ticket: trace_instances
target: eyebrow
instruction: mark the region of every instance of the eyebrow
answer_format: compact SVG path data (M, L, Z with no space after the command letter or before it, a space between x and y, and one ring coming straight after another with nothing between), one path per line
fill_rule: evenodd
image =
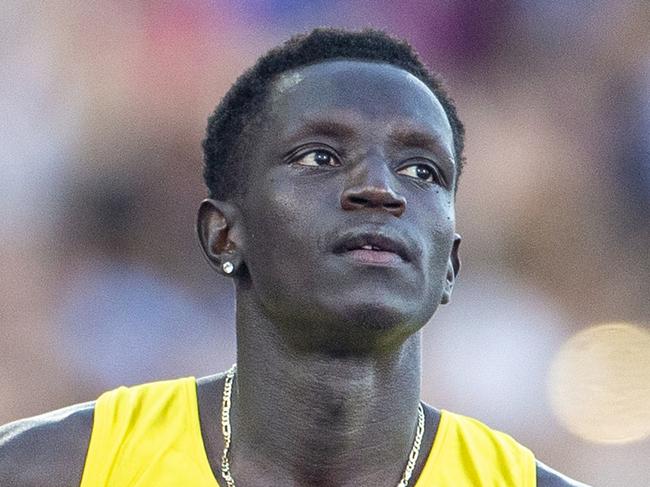
M324 119L307 120L296 130L289 135L288 139L293 140L299 138L317 135L328 137L334 139L350 139L358 134L352 124L345 123L338 120L323 118Z
M415 129L399 129L392 132L389 136L392 143L403 146L418 148L430 151L449 159L451 163L456 164L453 155L447 154L439 137L430 133Z

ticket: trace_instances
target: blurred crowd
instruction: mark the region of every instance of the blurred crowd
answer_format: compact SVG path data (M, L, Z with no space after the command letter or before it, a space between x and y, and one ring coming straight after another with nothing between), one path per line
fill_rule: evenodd
M0 217L0 423L93 398L109 388L186 375L204 375L225 369L235 359L233 291L230 282L215 275L202 259L194 232L197 205L206 193L201 177L201 144L208 115L238 75L263 52L294 34L322 25L352 28L377 27L409 40L434 71L442 73L467 128L466 165L456 201L463 267L452 304L442 309L425 329L423 396L431 404L477 417L528 444L542 460L580 479L600 485L650 486L650 439L615 446L587 441L568 432L552 412L545 390L550 362L568 337L592 325L617 320L650 329L650 6L646 1L543 2L520 0L497 2L403 0L399 1L294 0L94 1L55 0L46 2L9 0L0 11L0 98L4 115L0 130Z

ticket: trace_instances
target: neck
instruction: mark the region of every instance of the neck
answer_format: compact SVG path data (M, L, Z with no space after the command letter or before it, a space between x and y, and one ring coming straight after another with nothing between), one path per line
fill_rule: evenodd
M238 369L233 389L231 462L234 478L249 476L269 485L396 485L402 475L412 444L416 425L420 391L420 335L415 333L393 349L355 355L338 356L292 349L277 327L239 296L237 325L238 340L237 353Z

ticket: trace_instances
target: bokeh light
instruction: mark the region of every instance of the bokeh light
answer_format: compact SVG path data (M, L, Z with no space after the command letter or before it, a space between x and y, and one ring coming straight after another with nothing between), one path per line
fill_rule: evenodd
M585 440L601 443L627 443L641 440L650 435L650 333L641 327L624 323L610 323L587 328L570 338L559 351L551 365L548 384L551 406L555 414L568 430Z

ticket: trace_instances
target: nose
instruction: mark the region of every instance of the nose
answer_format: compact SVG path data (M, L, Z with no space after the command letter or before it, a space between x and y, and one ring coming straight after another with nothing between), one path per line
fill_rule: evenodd
M363 209L376 209L386 211L394 216L399 217L403 214L406 208L406 199L395 192L391 185L391 179L394 178L389 168L378 161L373 161L366 164L364 169L358 172L356 176L350 178L355 180L351 185L344 190L341 195L341 207L347 211Z

